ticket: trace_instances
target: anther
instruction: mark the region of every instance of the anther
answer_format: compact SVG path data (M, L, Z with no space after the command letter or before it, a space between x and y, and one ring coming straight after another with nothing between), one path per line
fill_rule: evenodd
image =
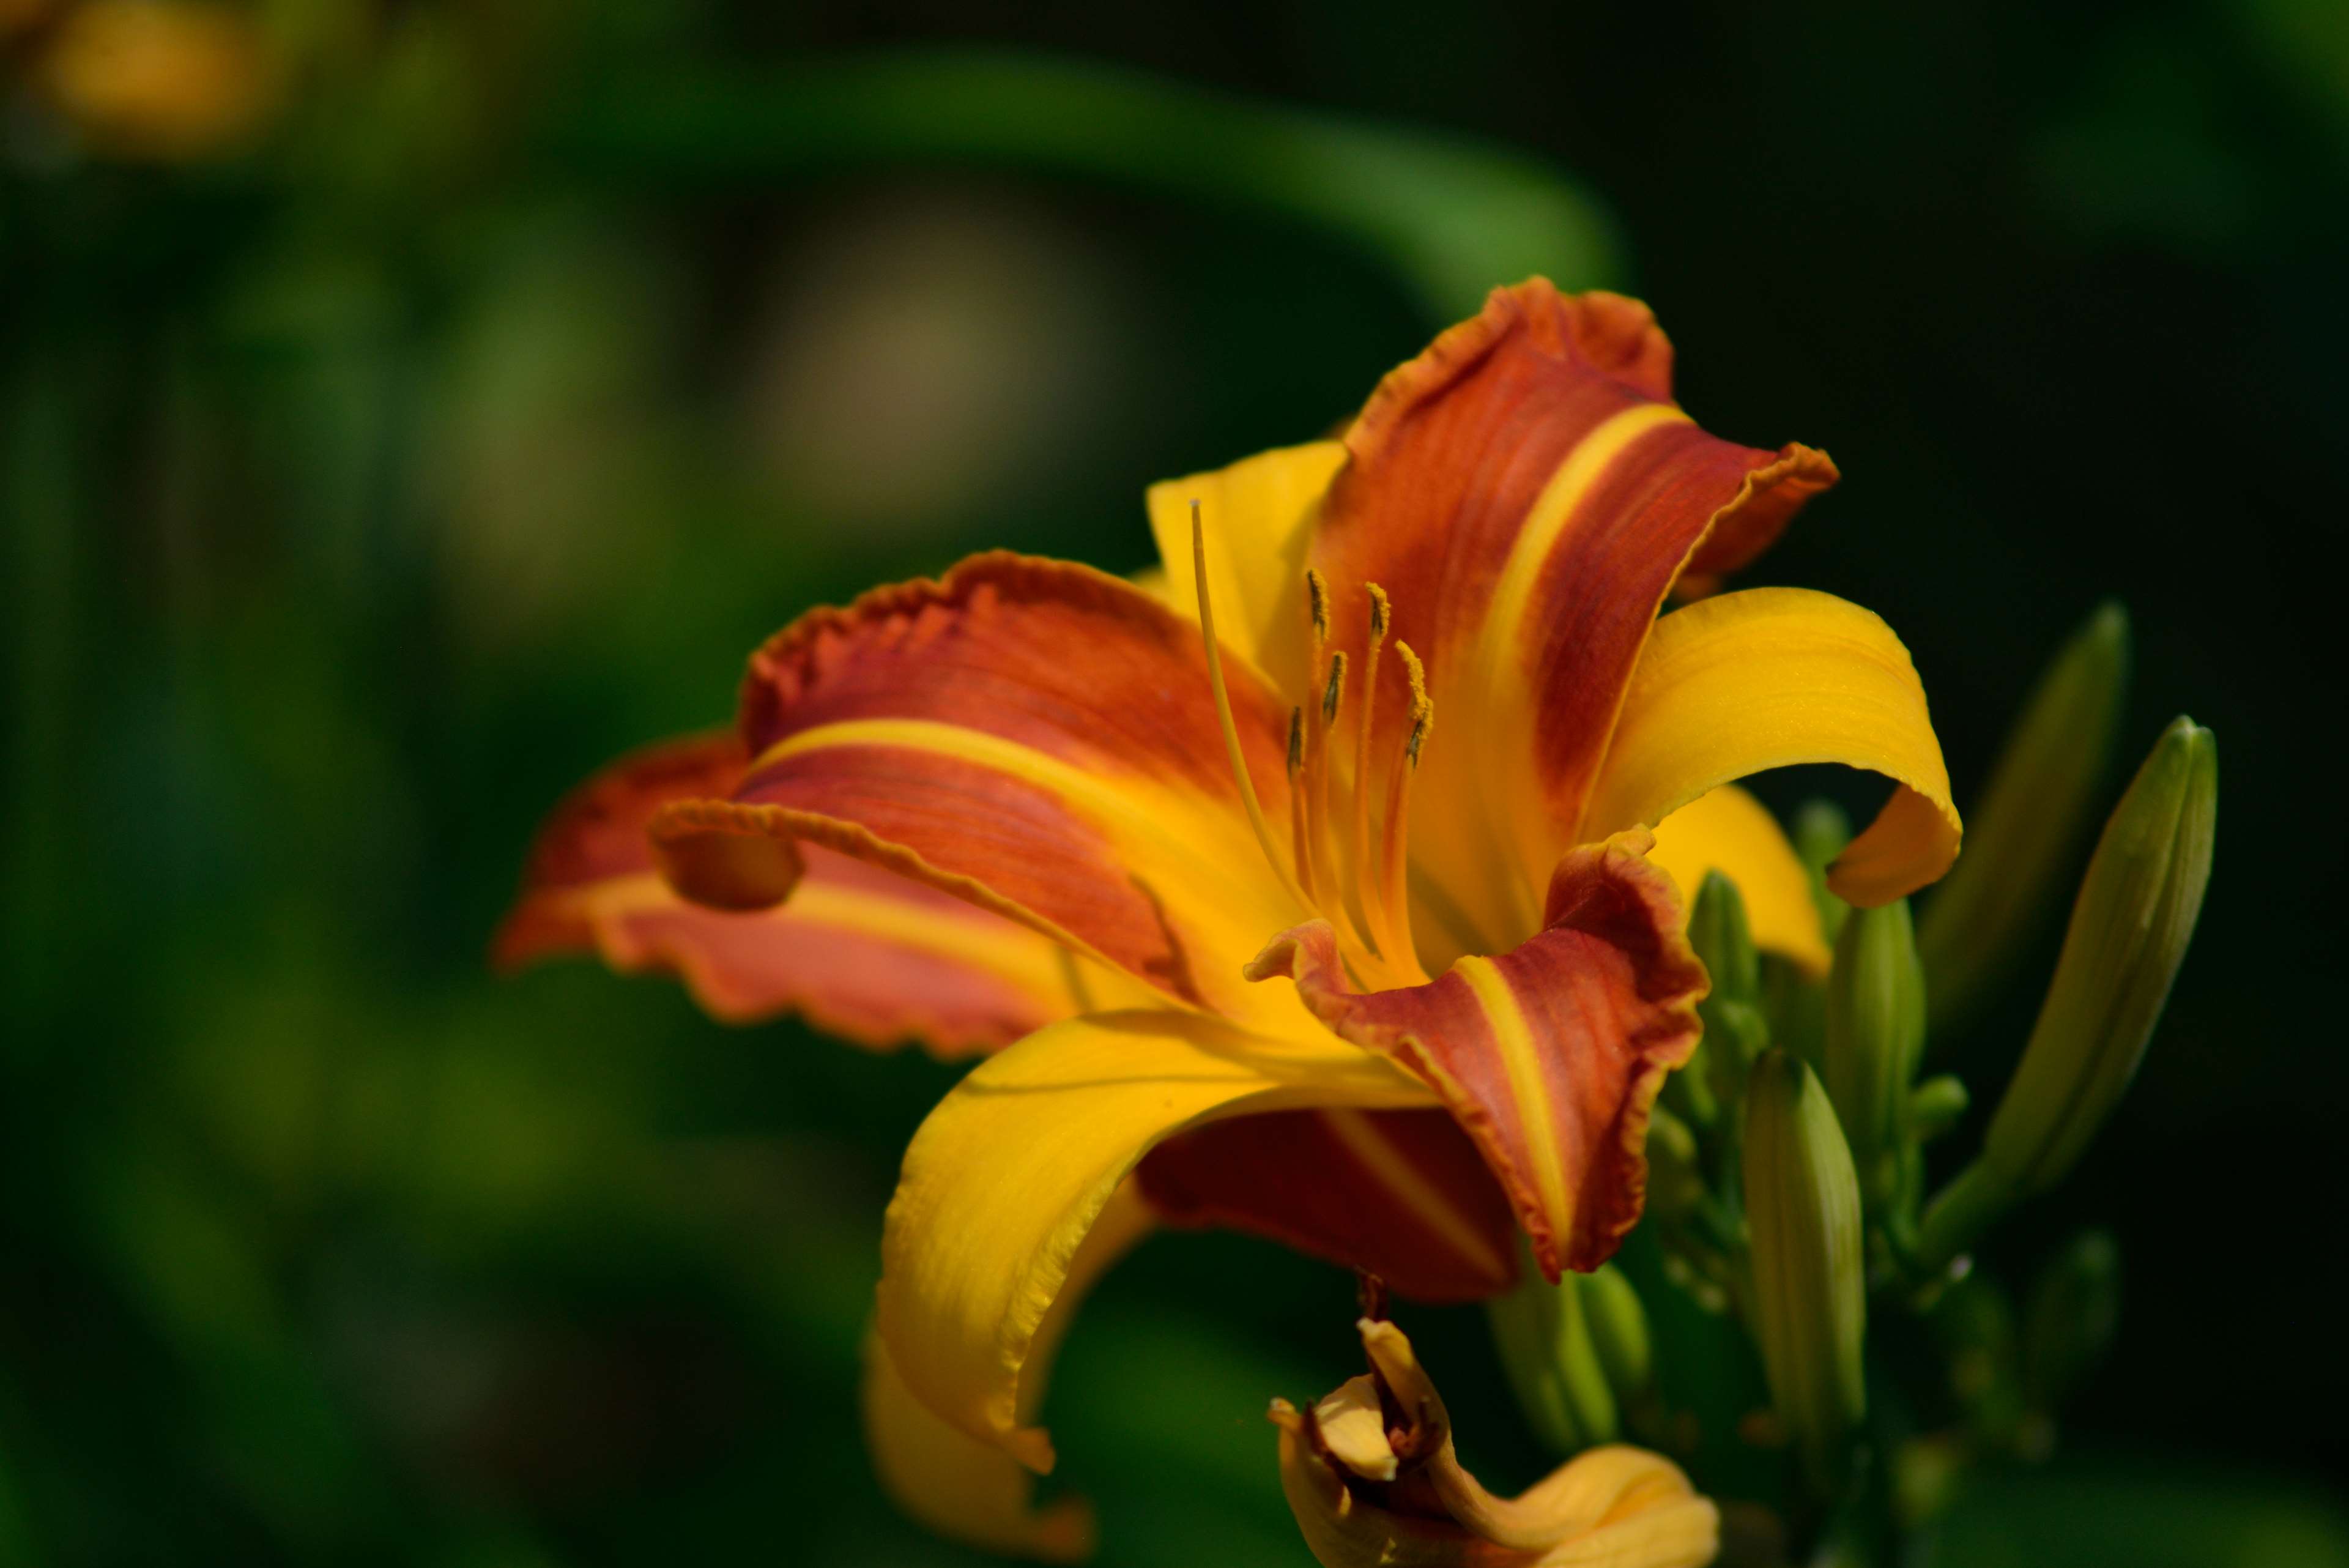
M1292 707L1288 732L1288 771L1293 781L1302 770L1304 753L1303 711L1300 707Z
M1311 623L1317 645L1327 639L1330 629L1327 582L1317 569L1309 567L1305 574Z
M1371 602L1370 619L1370 638L1373 647L1383 640L1390 624L1390 601L1384 590L1378 584L1369 584L1366 589Z
M1329 677L1322 700L1322 719L1325 725L1334 722L1341 702L1347 663L1347 655L1340 650L1331 656Z

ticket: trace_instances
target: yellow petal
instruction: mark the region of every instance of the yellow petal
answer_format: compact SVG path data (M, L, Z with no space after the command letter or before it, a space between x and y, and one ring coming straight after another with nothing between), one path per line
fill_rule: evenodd
M1830 888L1855 905L1881 905L1937 879L1956 857L1961 829L1922 689L1905 648L1878 616L1831 596L1796 588L1764 588L1724 595L1676 610L1658 620L1634 673L1579 838L1597 838L1640 823L1653 825L1722 784L1768 769L1801 763L1837 763L1885 774L1899 785L1873 825L1849 846L1830 873Z
M1191 502L1199 501L1216 618L1221 641L1271 679L1277 691L1301 691L1308 674L1305 572L1310 531L1331 478L1348 456L1341 442L1323 441L1267 452L1222 470L1159 483L1146 493L1152 530L1166 568L1167 602L1196 618L1196 590L1192 563Z
M943 1421L908 1391L878 1336L867 1336L864 1396L865 1438L884 1490L905 1513L942 1536L992 1551L1053 1563L1077 1563L1092 1555L1096 1537L1092 1510L1081 1498L1062 1497L1039 1509L1033 1501L1034 1477L1001 1449L973 1438Z
M1671 875L1691 907L1706 873L1717 870L1735 884L1744 904L1753 939L1758 948L1785 956L1813 976L1824 975L1831 961L1806 872L1774 815L1744 789L1723 784L1671 813L1655 828L1655 844L1648 858Z
M960 1430L1003 1447L1040 1473L1054 1462L1047 1435L1031 1424L1040 1332L1071 1282L1073 1261L1121 1182L1153 1145L1173 1133L1223 1116L1321 1106L1397 1108L1433 1103L1429 1090L1389 1064L1317 1028L1293 1042L1268 1040L1195 1014L1155 1011L1081 1017L1044 1029L983 1064L942 1100L913 1138L885 1229L877 1327L914 1395Z

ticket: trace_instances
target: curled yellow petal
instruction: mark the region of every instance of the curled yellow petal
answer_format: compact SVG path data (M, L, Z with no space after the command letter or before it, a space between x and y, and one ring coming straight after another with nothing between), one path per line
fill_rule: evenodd
M1830 888L1854 905L1875 906L1902 896L1940 877L1957 856L1961 829L1922 689L1906 649L1878 617L1832 596L1788 587L1731 593L1678 609L1658 620L1635 671L1579 837L1598 837L1639 823L1656 824L1722 784L1764 770L1800 763L1836 763L1881 773L1899 786L1871 826L1850 844L1830 872Z
M985 1549L1053 1563L1079 1563L1091 1555L1097 1537L1092 1511L1082 1499L1063 1496L1040 1508L1034 1502L1035 1478L1000 1448L971 1437L936 1416L908 1390L878 1335L868 1335L864 1350L864 1417L867 1446L879 1478L893 1500L911 1517L941 1535Z
M1051 1443L1032 1419L1048 1319L1080 1278L1080 1253L1123 1180L1152 1146L1175 1132L1223 1116L1315 1106L1398 1108L1433 1104L1433 1094L1397 1067L1317 1029L1293 1042L1268 1040L1192 1013L1151 1011L1079 1017L1044 1029L981 1064L933 1110L912 1141L885 1227L877 1327L909 1389L939 1416L974 1438L999 1445L1039 1473L1053 1465Z
M1804 866L1774 815L1743 788L1723 784L1674 810L1654 827L1655 843L1647 858L1669 872L1691 906L1707 871L1718 871L1735 884L1744 904L1753 940L1758 948L1782 955L1815 977L1825 973L1831 960Z

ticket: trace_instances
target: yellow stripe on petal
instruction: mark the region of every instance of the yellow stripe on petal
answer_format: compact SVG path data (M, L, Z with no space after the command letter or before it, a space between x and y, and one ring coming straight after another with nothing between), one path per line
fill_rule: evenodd
M1433 1104L1430 1091L1390 1064L1317 1030L1292 1042L1268 1041L1194 1014L1159 1011L1080 1017L1044 1030L981 1064L936 1107L912 1140L885 1229L877 1327L908 1388L956 1428L1001 1447L1040 1473L1054 1462L1050 1438L1031 1420L1047 1321L1070 1287L1080 1251L1123 1179L1152 1146L1179 1130L1224 1116L1313 1106L1408 1107Z
M1677 610L1659 619L1636 669L1579 837L1591 840L1638 824L1654 825L1723 783L1778 766L1832 762L1884 774L1900 785L1874 824L1848 847L1829 876L1832 888L1855 905L1881 905L1931 882L1945 872L1958 852L1961 828L1922 689L1906 649L1878 616L1832 596L1799 589L1764 588L1729 594Z
M1513 1098L1522 1117L1531 1179L1542 1207L1552 1214L1570 1214L1573 1207L1567 1189L1548 1085L1544 1082L1545 1057L1510 984L1491 959L1472 956L1460 959L1452 972L1464 981L1484 1016Z
M1236 955L1253 953L1266 931L1297 917L1298 908L1276 879L1241 815L1226 803L1160 781L1081 765L986 731L928 720L868 719L829 722L794 732L766 750L749 769L754 780L781 764L829 751L861 749L926 755L1028 784L1055 799L1103 836L1111 860L1125 879L1146 888L1157 920L1187 937L1192 964L1185 981L1212 1008L1277 1029L1300 1022L1286 999L1239 981ZM1054 929L1050 935L1080 948L1081 934Z
M1210 590L1223 644L1271 679L1276 690L1300 690L1309 676L1303 583L1311 529L1330 481L1349 455L1340 441L1322 441L1266 452L1218 471L1158 483L1146 493L1150 523L1166 570L1164 597L1194 620L1197 618L1196 587L1192 567L1191 502L1197 500L1206 537Z
M1735 884L1744 901L1754 941L1762 950L1781 954L1815 977L1826 973L1831 960L1805 867L1775 817L1752 794L1733 785L1722 785L1671 813L1655 828L1655 844L1648 858L1671 875L1692 909L1705 874L1717 870Z

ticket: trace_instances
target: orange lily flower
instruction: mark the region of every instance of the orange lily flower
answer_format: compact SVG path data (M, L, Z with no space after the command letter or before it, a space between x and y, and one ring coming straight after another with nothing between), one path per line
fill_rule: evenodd
M1090 1537L1072 1503L1031 1514L1019 1471L1051 1468L1052 1446L1033 1419L1049 1349L1083 1282L1153 1220L1236 1225L1381 1274L1408 1296L1474 1300L1510 1282L1519 1229L1546 1274L1597 1266L1639 1216L1648 1111L1664 1075L1695 1047L1704 975L1686 943L1678 888L1716 867L1740 883L1759 943L1814 969L1826 957L1801 867L1766 812L1729 781L1793 763L1839 762L1891 777L1895 794L1831 873L1844 898L1881 904L1937 878L1956 856L1961 825L1909 654L1876 616L1821 593L1761 588L1658 609L1749 561L1836 472L1813 449L1751 450L1709 436L1670 400L1670 346L1642 305L1533 281L1506 290L1384 380L1345 435L1152 489L1149 513L1169 574L1163 595L1075 565L998 554L804 618L751 657L735 732L626 760L556 814L500 946L508 960L595 944L618 967L677 970L714 1012L740 1019L794 1008L859 1040L994 1053L943 1100L914 1138L886 1225L868 1421L885 1475L919 1514L968 1537L1050 1557L1080 1553Z

